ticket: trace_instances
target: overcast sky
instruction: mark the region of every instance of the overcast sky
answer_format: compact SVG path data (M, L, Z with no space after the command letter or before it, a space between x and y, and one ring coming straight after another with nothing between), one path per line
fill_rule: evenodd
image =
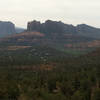
M27 26L27 22L35 19L43 22L48 19L55 20L59 20L64 22L65 23L77 25L76 24L84 23L98 27L100 27L100 0L0 0L0 20L5 21L11 21L16 24L16 26L22 27L26 27Z

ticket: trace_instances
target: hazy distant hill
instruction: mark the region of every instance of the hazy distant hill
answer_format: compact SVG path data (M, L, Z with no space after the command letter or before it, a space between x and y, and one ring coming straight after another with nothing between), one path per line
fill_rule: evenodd
M25 29L24 28L16 27L15 26L16 33L20 33L25 31Z
M10 22L0 21L0 37L2 37L16 33L15 26L12 22Z

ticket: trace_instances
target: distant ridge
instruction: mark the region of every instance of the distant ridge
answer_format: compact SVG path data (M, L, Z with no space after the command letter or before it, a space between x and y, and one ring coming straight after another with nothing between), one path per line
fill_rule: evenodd
M96 28L85 24L81 24L76 26L68 24L66 24L60 21L56 21L48 20L43 23L42 23L39 21L33 20L35 21L28 22L27 27L27 31L35 31L45 33L50 35L54 33L58 33L59 35L66 34L78 34L86 37L100 39L100 28Z
M16 33L20 33L25 31L26 29L18 27L15 27Z

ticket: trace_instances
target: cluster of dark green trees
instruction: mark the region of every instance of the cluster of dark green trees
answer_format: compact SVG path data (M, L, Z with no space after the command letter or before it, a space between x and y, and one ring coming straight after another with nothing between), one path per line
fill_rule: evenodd
M0 100L56 100L54 99L61 100L100 100L100 60L99 62L100 56L100 50L96 50L98 51L83 56L83 55L79 57L71 57L66 54L51 48L47 47L39 47L41 46L33 48L28 48L24 50L8 51L10 50L1 50L0 55ZM32 49L33 50L35 51L33 53Z
M49 64L53 66L53 69L51 70L37 69L39 70L32 70L30 67L30 70L24 70L17 69L17 67L13 65L11 66L1 66L0 69L0 99L9 100L56 100L54 99L61 100L100 100L100 70L99 57L95 57L85 56L75 59L71 59L64 61L54 63L56 64L51 64L54 62L44 64L44 66L49 65ZM38 64L38 66L34 64L35 67L40 67L41 69L41 64ZM20 68L25 66L26 65L21 65ZM31 66L26 66L29 67Z

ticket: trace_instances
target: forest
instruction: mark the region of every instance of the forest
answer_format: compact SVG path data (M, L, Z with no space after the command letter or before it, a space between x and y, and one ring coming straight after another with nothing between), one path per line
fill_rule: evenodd
M100 61L99 63L100 55L100 51L98 50L96 50L96 51L79 57L66 59L61 59L59 56L59 61L55 60L56 61L51 61L46 63L44 62L39 62L38 60L38 64L34 63L33 63L29 65L23 62L22 64L18 65L19 64L8 63L4 65L1 64L0 67L0 99L3 100L56 100L54 99L61 100L100 100Z

